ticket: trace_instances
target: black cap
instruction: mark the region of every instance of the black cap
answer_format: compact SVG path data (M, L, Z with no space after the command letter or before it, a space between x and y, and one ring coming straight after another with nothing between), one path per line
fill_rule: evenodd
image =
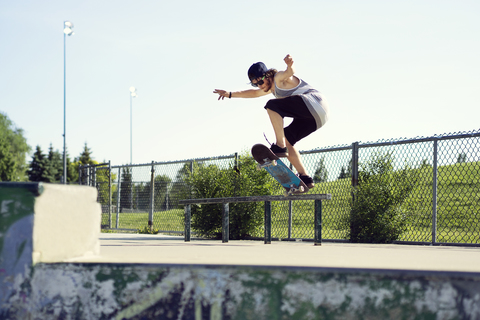
M249 68L248 73L249 80L251 81L255 79L260 78L264 76L268 70L266 66L263 62L258 62L254 64Z

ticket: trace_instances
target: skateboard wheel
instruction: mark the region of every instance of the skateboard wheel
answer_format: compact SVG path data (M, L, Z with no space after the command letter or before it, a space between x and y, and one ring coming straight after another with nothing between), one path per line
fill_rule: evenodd
M259 164L257 164L256 168L258 171L262 170L262 166Z
M276 166L277 166L277 161L276 160L272 160L271 165Z
M305 190L303 186L299 186L298 190L300 190L298 191L303 193Z
M284 194L284 196L287 197L290 195L290 191L286 191L285 189Z

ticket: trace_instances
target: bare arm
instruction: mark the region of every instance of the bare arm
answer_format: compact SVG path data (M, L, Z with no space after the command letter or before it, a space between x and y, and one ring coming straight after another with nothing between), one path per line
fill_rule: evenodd
M290 54L286 54L288 55L284 58L284 60L287 66L286 70L277 72L275 76L275 81L280 88L289 87L288 83L294 83L295 80L294 80L293 76L295 72L295 70L293 64L294 63L293 59Z
M241 91L231 92L219 89L216 89L212 92L219 95L218 101L219 100L223 100L225 97L230 98L254 98L263 96L268 94L271 92L264 92L263 90L257 89L250 89Z

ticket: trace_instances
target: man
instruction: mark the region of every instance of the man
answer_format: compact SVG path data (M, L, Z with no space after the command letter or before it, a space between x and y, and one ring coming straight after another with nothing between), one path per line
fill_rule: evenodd
M226 97L231 98L251 98L260 97L271 93L277 98L268 101L265 106L274 130L276 138L276 143L271 145L271 149L278 157L287 157L290 162L296 169L301 180L310 188L314 187L313 179L308 174L301 160L300 154L294 145L299 141L324 125L328 119L328 107L323 95L299 78L294 75L293 58L288 54L284 59L287 66L285 71L278 71L274 69L267 69L264 63L258 62L252 65L247 72L252 86L259 89L254 89L232 92L217 89L213 92L219 95L218 101ZM292 123L284 129L284 117L294 118Z

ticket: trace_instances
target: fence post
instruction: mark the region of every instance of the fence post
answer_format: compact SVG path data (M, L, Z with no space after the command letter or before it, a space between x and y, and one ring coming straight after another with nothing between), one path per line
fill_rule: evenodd
M190 183L189 190L189 195L190 199L192 199L193 189L192 190L192 186ZM193 161L191 161L190 164L190 172L192 175L193 177Z
M359 144L360 143L356 142L352 144L352 186L355 187L358 185L358 175L359 155Z
M288 206L288 239L291 239L292 237L292 233L293 215L293 202L290 200L289 199ZM293 167L292 164L290 164L290 168L292 171Z
M433 151L433 164L432 195L432 244L436 244L437 215L437 188L438 160L438 140L436 139L434 140Z
M116 218L116 228L120 227L119 226L119 221L120 205L121 187L121 169L119 166L118 170L117 195L117 199ZM111 226L111 221L110 223L110 228Z
M97 187L96 180L96 166L92 165L92 170L91 172L92 176L91 182L92 184L90 185L96 188Z
M109 224L109 228L111 227L112 209L111 211L112 205L112 197L111 172L111 162L109 159L108 166L108 207Z
M269 201L265 201L265 206L264 204L265 209L264 220L265 225L264 236L264 244L271 244L271 202Z
M236 196L237 196L238 189L239 175L240 173L238 165L238 152L235 152L234 159L234 171L236 172L234 184L234 190L233 195Z
M151 179L150 198L150 208L148 224L149 227L151 232L153 231L153 222L154 202L154 194L155 176L155 172L154 161L152 161L151 170Z
M315 209L314 210L315 214L314 221L314 237L315 237L314 241L314 245L321 245L322 241L322 201L320 200L314 200L314 205Z
M359 142L356 142L352 144L352 171L352 189L356 188L358 185L358 176L359 156ZM355 200L355 195L353 189L351 193L352 198L352 202L356 201ZM350 225L351 231L352 234L353 232L352 227L354 226ZM349 220L352 221L352 219Z
M223 204L222 217L222 243L228 243L229 239L229 203L225 203Z

